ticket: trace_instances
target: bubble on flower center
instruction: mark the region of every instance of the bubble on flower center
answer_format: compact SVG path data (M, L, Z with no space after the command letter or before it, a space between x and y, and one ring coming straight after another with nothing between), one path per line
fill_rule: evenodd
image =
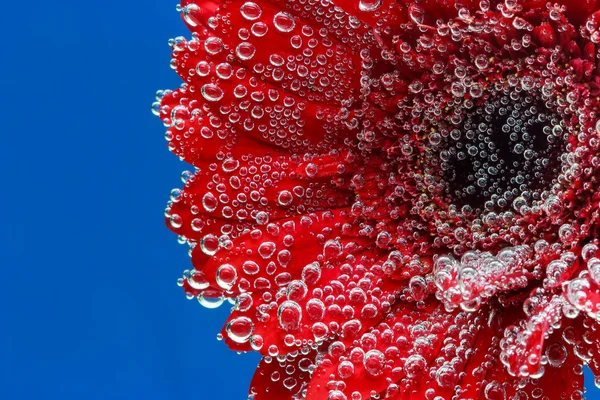
M521 94L513 92L493 97L487 102L467 114L461 127L449 130L443 144L443 149L439 153L440 166L448 185L448 190L458 205L468 205L474 208L484 208L488 210L507 209L522 193L527 192L527 197L539 200L559 171L560 153L564 145L565 126L559 115L550 111L528 94Z

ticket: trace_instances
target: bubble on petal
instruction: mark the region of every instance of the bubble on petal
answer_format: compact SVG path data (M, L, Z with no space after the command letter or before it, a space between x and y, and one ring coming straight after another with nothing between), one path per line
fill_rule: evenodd
M262 10L260 6L257 4L253 2L246 2L240 7L240 11L243 17L249 21L253 21L259 19L262 14Z
M278 309L278 318L279 326L285 331L295 331L299 330L302 319L302 310L298 304L293 301L287 300L281 304Z
M372 12L380 8L383 3L383 0L360 0L359 3L359 9L362 11L368 12Z
M289 14L285 12L278 12L273 18L273 23L276 28L281 32L287 33L293 30L295 26L295 21L294 17Z
M227 334L230 339L237 343L243 343L247 342L254 331L254 325L251 319L247 317L238 317L233 319L227 324L226 329Z

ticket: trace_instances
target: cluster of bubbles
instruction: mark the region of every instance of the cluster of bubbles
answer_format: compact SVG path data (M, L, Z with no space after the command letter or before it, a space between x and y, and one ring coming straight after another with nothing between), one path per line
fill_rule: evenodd
M182 174L182 179L186 185L184 190L172 189L171 198L165 213L174 229L181 229L185 219L172 209L174 205L184 204L182 212L191 213L191 218L185 220L190 225L183 228L194 233L187 238L203 237L199 244L207 255L213 255L222 244L223 239L218 239L222 234L234 239L252 224L259 226L267 226L272 213L267 212L272 207L285 215L306 214L336 198L330 194L328 183L316 180L299 182L295 185L278 188L281 181L289 178L299 161L284 157L255 157L243 157L239 160L225 157L221 162L209 164L205 170L198 170L193 174L187 171ZM214 225L220 226L219 230L205 236L205 230L212 230Z
M495 255L489 252L471 251L464 253L459 261L450 256L441 256L436 259L433 273L438 297L445 305L449 312L458 307L466 311L476 311L491 298L499 292L507 292L524 288L528 285L527 270L527 264L531 260L532 250L527 246L506 247Z
M574 70L565 65L570 61L558 46L535 52L533 26L517 16L520 6L501 2L498 6L507 21L481 17L464 9L458 11L458 18L447 23L438 21L435 28L424 24L427 17L419 5L410 5L411 21L402 26L408 34L396 42L401 66L418 71L409 78L397 72L378 75L371 71L369 78L361 81L370 100L392 96L397 107L393 120L375 113L372 118L380 118L375 127L368 115L363 119L359 147L368 158L381 158L381 149L388 157L378 174L363 171L351 182L367 182L369 173L376 182L361 192L354 208L369 218L376 217L382 202L373 195L372 188L386 188L378 191L388 205L386 224L373 221L370 230L381 235L381 248L391 248L404 239L438 248L450 248L458 257L470 249L496 249L500 246L516 246L543 238L551 242L561 241L567 250L579 240L578 226L567 224L570 202L565 200L574 180L588 179L594 165L600 165L600 159L592 153L600 144L594 107ZM559 32L568 28L562 8L548 5L548 17ZM508 42L501 48L485 39L492 31ZM456 51L449 60L444 53L464 42L469 43L469 51ZM525 32L510 41L508 32L515 30ZM481 2L481 13L491 10L489 2ZM523 54L516 58L507 54ZM410 212L403 211L408 203Z
M578 133L568 123L576 106L565 109L562 99L556 99L558 85L517 72L524 66L520 66L510 75L484 87L474 82L460 90L452 86L453 99L445 103L447 115L440 114L446 92L440 92L437 99L431 94L416 97L400 109L404 120L410 118L421 122L410 127L413 132L410 136L401 136L398 140L401 149L399 169L407 162L423 166L407 175L413 180L412 186L422 194L413 200L413 212L436 224L436 239L446 246L450 245L458 255L471 248L488 245L496 246L499 241L513 246L525 242L532 233L521 229L522 224L514 222L520 219L531 219L535 216L539 223L534 229L538 235L548 234L544 220L555 219L564 210L561 188L574 171L581 172L578 156L566 153L568 138ZM407 192L407 181L400 181L399 188ZM423 135L422 144L414 140L415 136ZM474 80L465 76L466 71L461 71L464 80ZM464 98L466 89L471 91L469 98ZM515 225L519 231L508 230Z
M223 4L217 14L207 19L201 6L191 2L181 9L185 20L194 32L190 40L180 37L170 40L174 52L171 67L181 75L185 82L177 92L160 93L152 109L170 128L167 135L170 149L179 154L191 151L190 144L201 146L196 138L209 140L219 138L231 146L239 135L250 135L281 148L310 148L313 144L307 136L314 135L324 143L335 140L337 131L340 127L339 104L352 98L351 89L360 69L361 57L348 49L363 44L369 34L358 36L356 31L361 25L356 18L336 14L333 5L323 6L319 24L311 24L285 11L278 11L266 5L250 2ZM264 47L274 46L277 50L272 52ZM326 28L334 21L335 29ZM344 37L344 45L337 38ZM164 95L171 101L163 100Z
M556 295L549 299L541 294L530 297L524 302L523 309L528 317L528 321L507 327L500 344L501 350L500 359L510 374L516 377L537 379L543 376L547 367L560 368L565 364L569 351L565 348L566 343L555 342L551 344L545 343L545 339L555 337L553 334L556 329L562 328L562 308L568 305L563 297ZM541 352L544 347L546 352Z
M519 81L518 90L511 91L510 86L502 88L499 92L491 91L488 100L466 115L460 127L445 127L442 134L435 132L429 136L432 151L439 151L439 165L449 186L450 195L460 204L467 204L476 209L481 205L488 211L505 209L525 191L532 200L539 200L548 196L547 188L551 187L552 179L558 175L560 154L564 144L567 132L564 122L557 113L549 113L545 107L552 106L551 100L530 90L535 86L532 78L526 76Z
M227 298L235 298L234 307L237 316L231 318L225 328L226 339L254 350L264 352L273 357L286 353L293 349L318 346L333 336L355 337L367 328L363 321L373 321L390 310L394 298L390 291L379 289L383 269L372 258L356 257L352 255L363 248L352 239L340 240L338 235L349 226L335 226L335 221L346 217L327 211L311 213L295 221L265 223L235 239L225 234L218 236L211 233L201 236L198 243L191 243L193 252L210 257L213 261L214 272L192 270L185 273L178 283L185 288L191 298L196 297L201 304L209 308L218 307ZM280 343L274 343L264 348L265 338L266 323L274 324L282 339ZM299 252L316 248L322 251L313 261L303 265ZM175 214L171 213L180 203L173 203L169 211L172 225ZM240 256L231 258L231 252L241 252Z
M600 260L598 257L598 246L591 243L583 247L582 252L582 256L585 266L576 278L569 281L566 285L566 296L570 303L577 311L585 313L590 317L600 322Z
M332 23L333 15L331 6L324 14L322 20L324 27L316 27L285 11L278 11L266 6L249 1L236 8L229 9L226 4L221 7L218 14L207 22L213 35L204 40L206 48L208 41L214 48L209 55L214 55L221 51L233 50L237 62L249 67L256 76L269 81L277 83L278 87L287 91L294 92L311 101L341 103L344 99L342 95L350 80L351 71L356 68L347 47L358 41L354 32L360 25L355 18L345 20L339 15L335 18L336 28L344 30L345 46L341 45L326 27ZM269 39L278 45L277 51L267 54L256 46L267 44ZM191 23L191 17L196 11L197 5L190 4L184 8L184 15L191 16L187 20ZM211 65L210 59L201 61L196 69L208 69ZM217 78L228 79L233 73L230 64L226 74L219 73ZM216 80L213 85L218 86L220 82ZM232 32L232 27L238 30ZM230 62L235 63L230 56ZM235 7L239 4L231 4Z

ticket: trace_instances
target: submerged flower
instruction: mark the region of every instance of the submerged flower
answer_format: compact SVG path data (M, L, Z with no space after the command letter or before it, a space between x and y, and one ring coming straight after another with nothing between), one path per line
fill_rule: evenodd
M264 356L250 386L250 399L366 400L371 399L578 399L583 397L583 364L600 376L600 3L595 0L268 0L186 0L179 6L192 37L172 39L172 65L184 82L178 90L159 92L154 108L167 127L168 148L196 168L183 174L184 188L173 190L166 211L167 223L189 247L193 269L185 271L180 283L188 296L211 308L229 300L234 306L221 336L236 351L256 351Z

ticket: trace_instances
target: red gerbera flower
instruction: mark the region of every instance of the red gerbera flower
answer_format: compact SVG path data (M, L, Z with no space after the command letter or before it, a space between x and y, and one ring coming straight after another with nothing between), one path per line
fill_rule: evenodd
M197 169L184 174L185 188L173 190L166 212L168 224L189 247L193 266L179 281L189 297L210 308L230 299L235 305L221 335L234 351L259 351L264 357L250 386L250 399L577 399L583 397L583 363L600 375L600 255L598 251L600 226L600 2L593 0L547 2L540 0L185 0L180 9L193 37L173 39L173 67L185 82L178 90L160 92L153 108L167 126L168 148Z

